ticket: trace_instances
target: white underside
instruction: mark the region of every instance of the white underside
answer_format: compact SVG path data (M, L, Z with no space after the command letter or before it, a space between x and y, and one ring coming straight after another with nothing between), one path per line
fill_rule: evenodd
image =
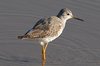
M41 44L42 46L43 44L43 42L47 42L47 43L52 41L59 37L63 31L63 30L65 26L65 23L60 30L59 30L57 35L53 37L49 36L51 37L42 38L41 41L42 39Z
M58 19L61 20L60 22L64 23L60 25L63 26L61 28L58 32L58 34L53 37L50 36L45 38L40 39L40 44L43 45L45 44L43 43L48 43L54 40L60 36L63 31L63 30L65 27L66 22L67 18L65 19Z

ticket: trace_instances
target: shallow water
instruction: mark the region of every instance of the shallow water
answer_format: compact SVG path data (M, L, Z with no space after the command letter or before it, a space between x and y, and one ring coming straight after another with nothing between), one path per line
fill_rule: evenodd
M43 1L37 0L23 0L25 1L17 0L11 0L5 1L7 0L3 0L1 1L0 2L0 66L40 66L41 64L41 49L40 45L36 42L23 40L18 40L17 37L18 35L22 35L23 34L35 24L37 20L46 16L50 16L55 15L59 12L59 10L66 7L70 9L73 13L74 15L79 17L85 20L85 22L81 22L76 20L69 20L63 33L60 37L51 43L50 43L48 48L47 51L47 62L46 66L88 66L100 66L100 12L100 0L52 0L54 1L48 0L41 0ZM33 18L36 17L38 18Z

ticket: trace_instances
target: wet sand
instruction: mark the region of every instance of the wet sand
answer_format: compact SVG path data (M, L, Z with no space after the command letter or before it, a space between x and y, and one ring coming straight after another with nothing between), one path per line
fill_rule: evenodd
M18 35L22 35L23 34L35 24L37 20L46 16L46 17L54 15L57 15L60 9L67 7L68 8L73 12L73 14L85 20L85 22L81 22L73 19L74 20L69 20L63 33L59 38L49 44L47 51L47 62L46 66L100 66L100 0L41 0L43 1L37 0L23 0L25 1L19 0L4 0L0 1L0 66L41 66L41 49L40 45L37 42L25 40L18 40L17 37ZM34 17L38 17L39 18L34 18Z

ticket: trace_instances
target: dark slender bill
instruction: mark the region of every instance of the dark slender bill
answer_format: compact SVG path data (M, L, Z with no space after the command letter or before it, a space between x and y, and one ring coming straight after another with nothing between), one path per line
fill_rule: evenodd
M83 21L85 20L75 17L73 18L79 20L81 21Z

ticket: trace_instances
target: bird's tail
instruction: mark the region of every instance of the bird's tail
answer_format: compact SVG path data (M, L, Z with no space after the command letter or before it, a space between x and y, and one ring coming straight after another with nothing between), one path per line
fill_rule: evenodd
M23 39L24 36L18 36L17 38L19 39Z
M29 35L22 35L24 36L19 36L16 38L21 39L28 39L29 37Z

